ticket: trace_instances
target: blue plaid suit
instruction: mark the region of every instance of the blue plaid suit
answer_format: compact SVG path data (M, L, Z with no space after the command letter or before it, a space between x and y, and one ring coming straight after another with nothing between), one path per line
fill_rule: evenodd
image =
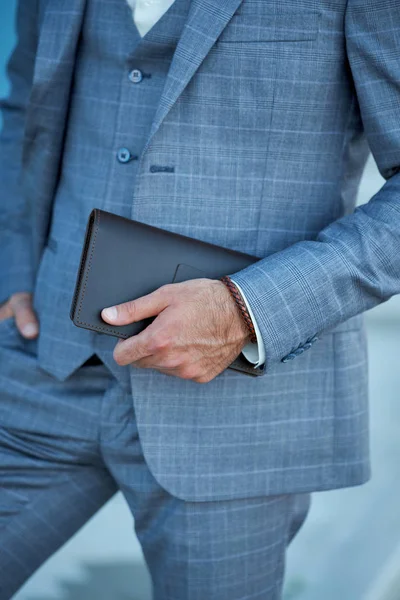
M152 478L173 497L197 505L250 498L293 494L359 484L369 478L366 344L362 313L399 292L400 243L399 228L400 155L399 94L400 14L392 0L289 0L193 0L140 160L131 209L132 218L259 256L258 263L232 276L244 289L261 330L267 357L264 375L253 380L227 371L205 386L170 378L156 372L116 370L111 358L112 341L74 330L61 307L67 306L81 240L70 222L64 225L69 244L61 255L71 263L49 258L48 231L57 227L52 220L52 204L57 181L76 48L85 4L84 0L59 0L56 5L41 1L21 3L20 40L10 66L13 88L9 101L4 103L5 125L0 149L4 208L0 215L2 236L2 299L15 291L32 289L41 321L41 335L36 349L39 389L45 372L53 379L56 397L81 374L79 368L95 349L125 390L130 388L141 447ZM387 183L367 205L354 210L356 191L368 153L368 143ZM8 429L15 429L19 413L12 406L12 377L9 362L2 372L8 402L1 404ZM45 430L46 412L27 402L24 428ZM153 164L173 164L174 172L151 172ZM22 179L17 179L22 152ZM76 230L84 228L84 217Z

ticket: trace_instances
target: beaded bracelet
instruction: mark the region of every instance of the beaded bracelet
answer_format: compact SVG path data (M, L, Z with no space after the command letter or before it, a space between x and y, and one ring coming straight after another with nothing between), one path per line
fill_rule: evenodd
M232 281L229 276L224 276L219 280L224 283L227 287L235 301L237 306L250 334L250 341L256 344L257 340L256 334L252 320L250 316L243 298L235 284Z

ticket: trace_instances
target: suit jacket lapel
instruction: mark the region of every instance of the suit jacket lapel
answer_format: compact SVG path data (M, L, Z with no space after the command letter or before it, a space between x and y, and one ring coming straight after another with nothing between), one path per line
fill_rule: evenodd
M152 137L155 133L171 108L189 82L214 43L232 16L243 0L192 0L186 23L172 60L165 84L152 125L150 133L142 153L147 150Z
M75 56L83 19L86 0L52 0L44 4L39 37L32 89L27 118L26 139L27 143L34 141L37 134L54 131L61 140L65 124L69 101L69 96L75 61Z

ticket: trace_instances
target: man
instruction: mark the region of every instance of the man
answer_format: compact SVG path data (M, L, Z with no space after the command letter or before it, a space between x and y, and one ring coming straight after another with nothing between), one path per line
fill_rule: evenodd
M0 598L5 600L119 488L129 503L152 578L155 600L236 600L281 598L285 550L307 515L310 492L361 484L369 478L366 343L361 313L400 292L400 146L399 103L400 10L391 0L180 0L127 6L126 0L20 0L18 15L19 42L8 67L13 89L3 105L4 127L1 145L2 306L0 316L1 403ZM230 290L221 281L199 280L166 286L145 297L101 313L106 322L118 325L156 315L150 328L118 345L109 337L73 327L68 315L87 217L94 206L163 228L258 256L256 264L229 276L244 300L259 341L247 347L251 336ZM367 205L354 209L357 186L368 155L367 141L387 183ZM226 368L242 350L261 376L251 377Z

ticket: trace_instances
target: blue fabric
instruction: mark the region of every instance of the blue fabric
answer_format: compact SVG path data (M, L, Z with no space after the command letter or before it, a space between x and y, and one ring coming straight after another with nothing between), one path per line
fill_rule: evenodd
M356 0L290 0L283 5L279 0L192 0L181 36L174 16L185 7L177 0L141 43L135 46L135 29L119 20L127 7L119 0L106 3L107 16L101 25L106 47L78 45L80 31L85 32L85 0L60 0L55 7L49 2L20 0L20 42L9 65L14 89L3 107L5 127L0 146L4 208L0 215L2 234L2 298L19 289L33 289L42 327L38 350L39 365L61 381L66 380L95 349L120 381L131 385L138 427L146 462L159 483L173 495L188 500L209 500L325 489L362 483L369 477L366 341L361 313L400 291L399 191L400 187L399 63L400 15L392 0ZM267 357L264 375L256 380L227 371L205 386L164 376L157 372L119 368L112 361L112 339L73 328L67 318L86 218L94 204L170 230L259 256L257 264L231 276L243 289L260 326ZM368 142L387 184L367 205L354 210L357 187L368 153ZM140 158L121 165L115 158L120 147L126 147ZM153 75L134 85L127 75L133 67ZM171 63L163 63L163 44L173 49L180 35ZM108 48L113 50L96 66L92 58ZM22 178L17 183L23 139ZM143 109L147 131L139 132ZM152 114L143 107L151 102Z
M48 235L49 241L42 256L36 284L35 307L41 318L41 339L39 354L42 367L61 378L65 378L96 350L103 348L112 350L117 340L106 336L101 336L76 328L68 317L87 219L92 209L98 207L126 217L130 217L134 191L138 170L138 161L131 157L139 156L145 143L179 36L184 23L189 5L188 0L178 0L142 39L133 21L131 10L125 1L115 0L106 3L99 0L89 0L87 4L76 54L74 75L70 93L67 126L63 146L61 172L55 189ZM144 75L144 80L134 84L129 76L137 66ZM62 343L63 361L57 354Z
M104 366L82 367L64 382L58 381L37 366L37 342L22 340L12 320L0 321L0 382L1 396L0 457L1 470L0 505L0 600L8 600L39 565L73 535L119 488L122 492L135 519L135 527L153 582L154 600L249 600L257 597L278 600L281 596L286 547L305 519L309 505L309 495L288 495L199 503L182 501L165 491L153 477L144 459L129 389L115 379Z

